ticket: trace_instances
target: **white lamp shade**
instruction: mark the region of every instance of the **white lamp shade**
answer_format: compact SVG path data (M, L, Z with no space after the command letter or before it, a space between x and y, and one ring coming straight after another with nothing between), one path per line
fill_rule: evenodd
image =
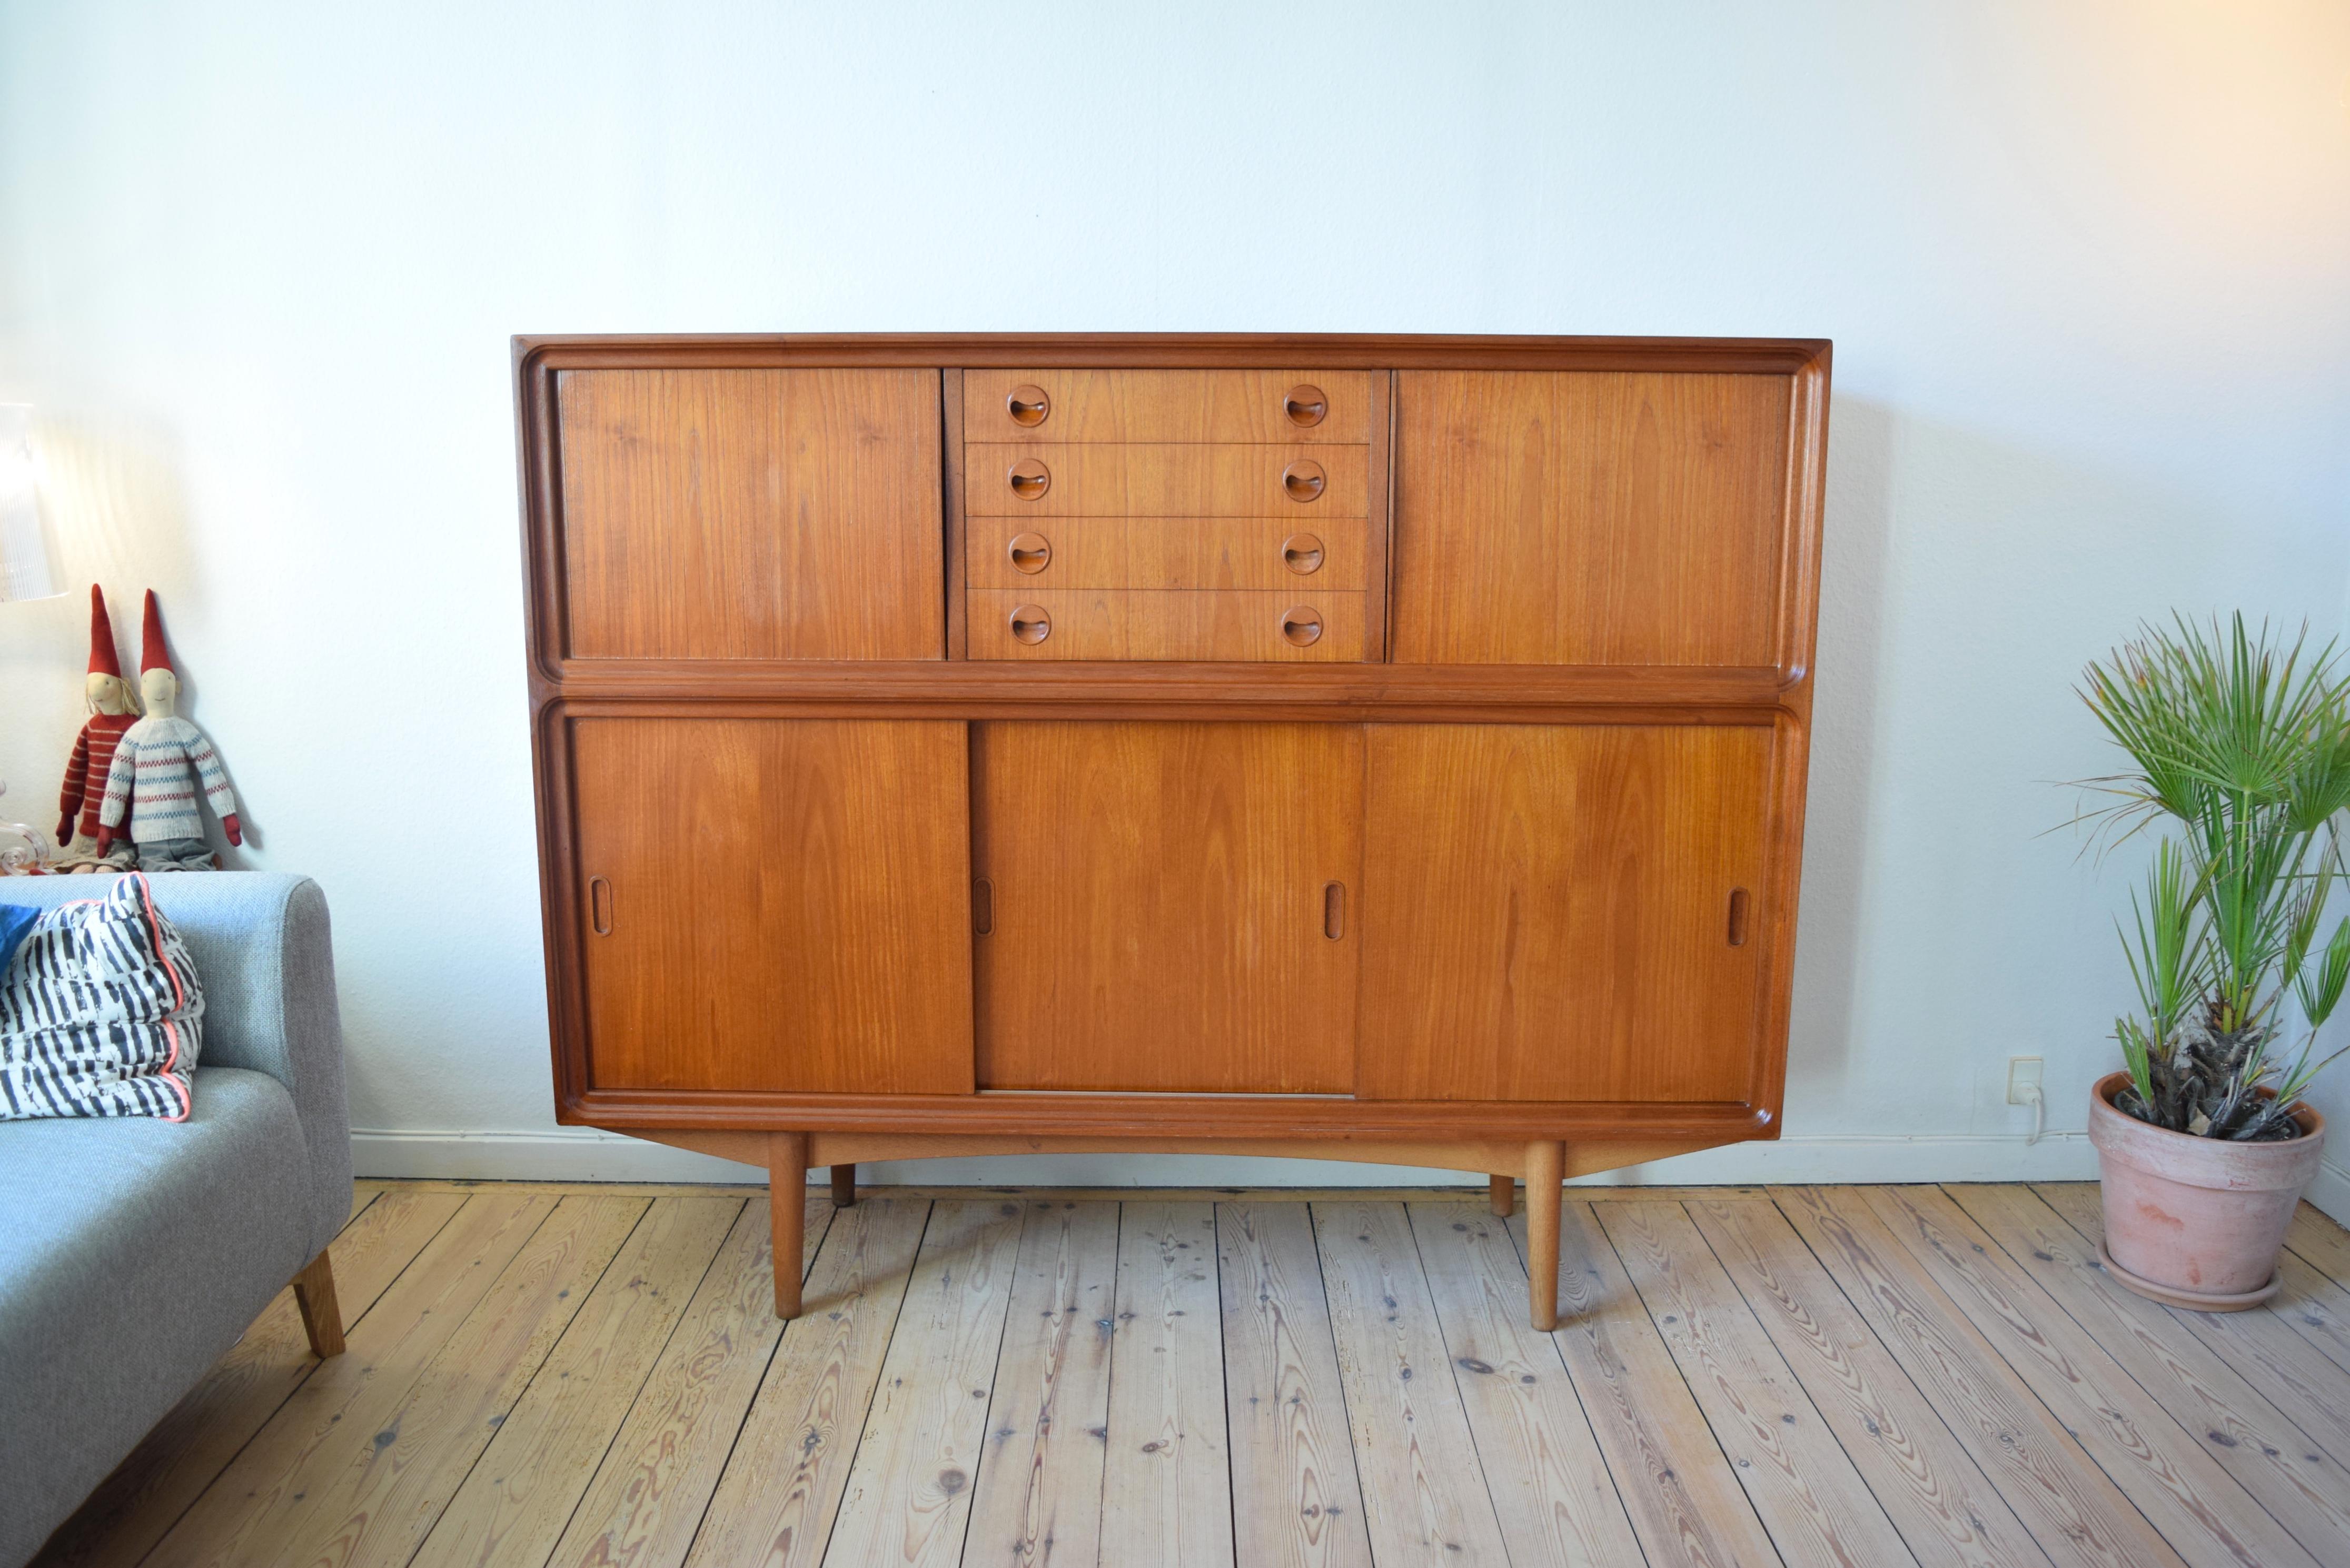
M65 592L41 528L32 439L32 407L20 404L0 404L0 602L50 597Z

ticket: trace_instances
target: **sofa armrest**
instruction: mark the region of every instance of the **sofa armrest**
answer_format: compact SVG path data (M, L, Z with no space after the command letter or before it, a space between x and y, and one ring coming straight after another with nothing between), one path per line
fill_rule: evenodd
M303 1131L310 1179L306 1199L314 1251L329 1241L348 1216L352 1173L344 1062L326 900L318 885L306 877L263 872L163 873L149 878L157 908L182 931L205 992L205 1013L199 1066L236 1066L268 1073L290 1091ZM0 901L42 907L102 895L115 878L105 876L9 878L0 888Z

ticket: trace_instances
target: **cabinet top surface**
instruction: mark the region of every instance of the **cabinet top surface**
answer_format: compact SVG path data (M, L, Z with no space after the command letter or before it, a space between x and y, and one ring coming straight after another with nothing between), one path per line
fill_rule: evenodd
M1474 368L1512 365L1549 368L1714 369L1757 374L1786 374L1828 364L1832 344L1825 338L1388 334L1092 333L851 333L844 334L516 335L512 340L516 364L558 369L630 364L760 365L816 362L985 366L1061 365L1254 366L1311 359L1332 368Z

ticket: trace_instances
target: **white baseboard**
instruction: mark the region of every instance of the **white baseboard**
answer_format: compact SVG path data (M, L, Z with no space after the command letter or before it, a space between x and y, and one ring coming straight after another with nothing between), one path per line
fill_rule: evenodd
M2332 1160L2321 1159L2319 1170L2304 1195L2310 1203L2345 1226L2350 1226L2350 1169Z
M2095 1158L2084 1132L2050 1133L2033 1145L2020 1136L1832 1135L1739 1144L1581 1179L1586 1184L1626 1185L2037 1180L2088 1179L2095 1177ZM641 1182L763 1182L758 1168L594 1129L551 1128L496 1132L354 1130L357 1173L365 1177ZM880 1185L1141 1187L1456 1186L1473 1174L1391 1166L1211 1156L1114 1154L1032 1156L893 1162L860 1167L860 1180ZM2311 1192L2312 1200L2337 1216L2350 1214L2350 1174L2330 1164Z

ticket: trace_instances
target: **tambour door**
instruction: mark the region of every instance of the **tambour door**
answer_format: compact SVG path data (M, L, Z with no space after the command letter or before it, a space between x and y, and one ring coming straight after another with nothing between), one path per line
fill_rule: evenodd
M1750 1092L1766 969L1765 846L1773 731L1759 725L1372 725L1368 731L1363 1026L1357 1093L1377 1099L1744 1103Z
M1352 1087L1359 941L1356 907L1361 853L1362 732L1352 725L1176 722L996 722L973 726L973 801L977 913L978 1083L983 1089L1344 1093Z
M941 1094L972 1089L966 726L957 722L623 718L575 719L570 724L578 908L591 1087L605 1089Z
M1791 474L1793 375L1674 371L1456 371L1398 373L1391 658L1406 663L1770 666L1778 662L1795 511Z
M943 658L940 373L931 369L565 369L557 377L565 653L574 659L903 659Z

